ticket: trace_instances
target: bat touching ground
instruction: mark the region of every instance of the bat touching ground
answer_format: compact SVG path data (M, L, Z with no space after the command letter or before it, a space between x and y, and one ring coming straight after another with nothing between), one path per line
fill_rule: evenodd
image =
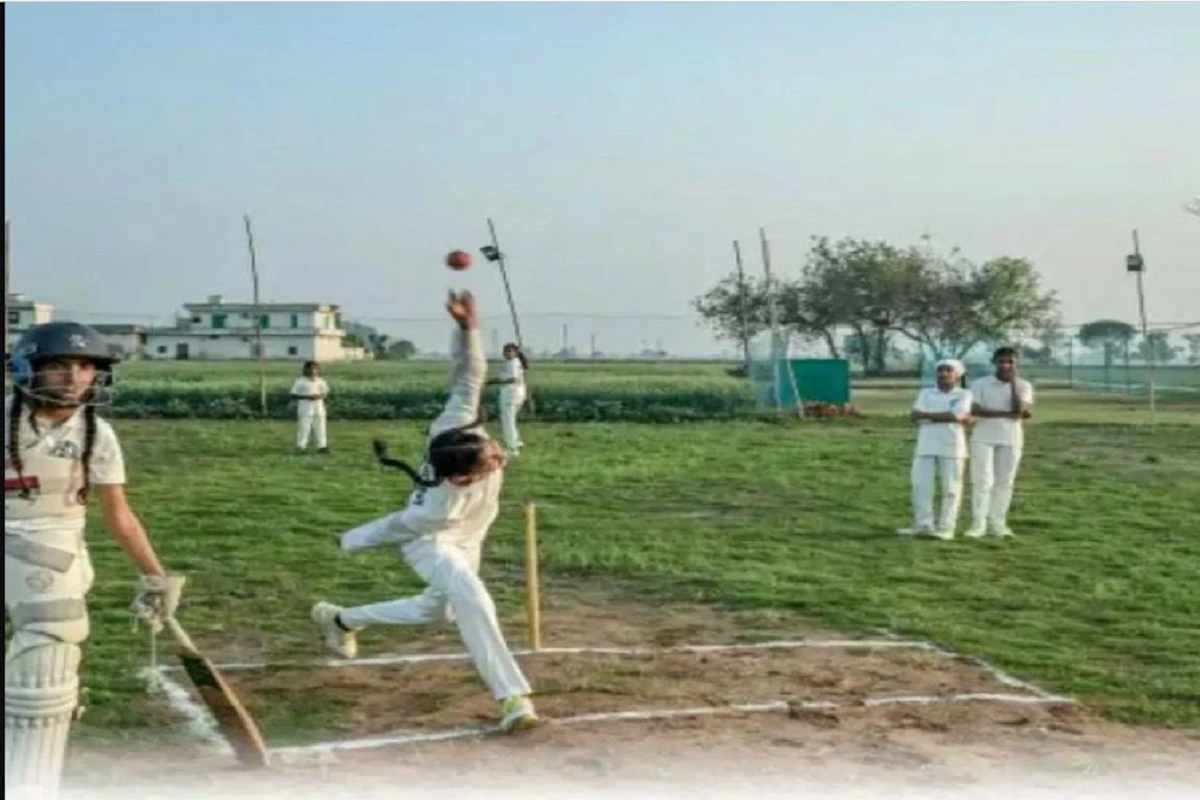
M198 650L182 626L173 617L164 621L170 629L179 647L178 655L186 672L198 691L203 702L215 717L219 730L231 746L240 765L251 768L259 768L267 766L267 749L257 725L217 667Z

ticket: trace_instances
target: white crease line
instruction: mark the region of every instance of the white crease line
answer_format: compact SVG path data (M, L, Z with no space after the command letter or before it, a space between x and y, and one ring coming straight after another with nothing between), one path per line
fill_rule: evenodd
M852 649L931 649L927 643L885 639L861 640L790 640L728 645L688 645L660 648L600 648L590 647L568 648L543 648L539 650L516 650L513 655L519 657L555 655L634 655L649 656L667 654L720 652L804 648ZM326 659L311 661L250 662L219 664L218 669L227 672L246 671L290 667L357 667L464 661L471 659L468 653L436 653L424 654L382 656L350 660L342 659ZM172 665L164 669L179 670L183 668Z
M729 715L743 713L765 713L796 710L831 710L892 705L944 705L975 702L989 702L1023 704L1074 704L1069 698L1048 698L1006 694L975 693L943 696L889 696L865 699L861 704L839 704L828 701L791 701L777 700L759 703L713 707L709 706L692 708L603 712L546 720L545 725L563 726L612 721L642 721L688 717ZM272 748L270 752L286 759L294 756L379 748L405 744L428 743L481 737L501 731L497 725L482 727L463 727L427 733L411 732L393 735L307 745Z
M898 641L907 641L915 645L924 647L932 652L976 666L988 673L999 682L1008 686L1025 690L1045 699L1062 699L1054 694L1029 682L1019 679L1005 672L984 659L974 656L964 655L927 641L906 639L890 631L883 629L876 629L872 631L886 636L893 637Z
M157 682L171 708L181 714L187 721L188 730L196 737L215 747L226 755L233 755L232 748L219 731L216 721L207 708L193 701L187 689L169 677L164 666L156 669L148 668L142 671L142 676Z

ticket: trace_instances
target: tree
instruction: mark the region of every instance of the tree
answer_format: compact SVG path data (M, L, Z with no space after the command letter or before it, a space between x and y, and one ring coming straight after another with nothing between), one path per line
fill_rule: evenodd
M743 283L736 272L728 275L709 291L693 300L693 305L705 323L718 338L746 343L769 328L769 317L765 280L748 277Z
M1200 196L1184 206L1184 210L1200 218Z
M368 335L367 343L373 355L376 359L385 359L387 356L387 345L390 338L387 334L372 333Z
M1115 320L1097 320L1081 326L1078 335L1078 339L1085 347L1094 348L1103 348L1104 366L1106 370L1110 368L1117 349L1127 347L1136 335L1136 330L1133 325Z
M816 318L821 317L821 333L829 344L835 341L832 332L834 324L847 325L855 334L855 349L866 374L878 374L885 370L886 357L891 348L891 338L906 308L906 299L912 292L921 266L912 251L903 251L885 242L845 238L833 243L827 237L815 237L803 271L803 306L810 311L806 324L814 331Z
M1140 342L1137 351L1138 357L1146 361L1152 361L1157 364L1168 364L1181 352L1181 348L1171 346L1168 339L1168 335L1164 332L1151 333Z
M1053 291L1042 291L1037 270L1031 262L1024 258L1001 257L977 266L961 257L947 258L935 255L920 255L924 263L908 297L897 329L938 356L961 358L978 345L1010 341L1048 329L1056 318L1058 299Z
M1200 333L1193 333L1189 334L1185 334L1183 338L1187 345L1188 363L1193 365L1200 364Z
M364 342L359 335L352 333L347 333L343 339L343 346L349 348L361 348L365 346Z
M389 358L400 360L405 360L410 358L417 353L417 348L410 340L402 339L392 343L387 349L387 354Z

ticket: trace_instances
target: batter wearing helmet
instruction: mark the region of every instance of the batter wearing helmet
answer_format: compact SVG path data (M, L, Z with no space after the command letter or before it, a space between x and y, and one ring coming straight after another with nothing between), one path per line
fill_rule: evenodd
M70 728L79 708L79 667L90 627L86 600L94 576L85 542L85 518L88 502L96 496L108 531L141 574L141 590L134 604L144 618L157 627L175 612L184 578L167 575L124 492L125 472L121 446L111 426L96 414L96 407L109 400L116 360L99 334L91 327L71 322L54 322L32 327L17 341L8 363L13 392L5 401L5 606L14 631L5 655L5 793L27 798L54 798L60 781Z

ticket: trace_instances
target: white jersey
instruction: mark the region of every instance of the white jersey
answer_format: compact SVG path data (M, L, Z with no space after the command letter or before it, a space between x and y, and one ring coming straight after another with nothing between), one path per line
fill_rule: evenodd
M523 368L519 358L514 357L505 360L502 375L503 380L509 380L513 382L501 384L501 391L504 396L511 398L525 398L526 388Z
M28 407L23 404L18 438L23 468L20 478L9 459L9 417L12 399L5 398L5 522L83 520L87 508L78 501L78 492L83 486L82 457L85 445L85 421L82 407L59 425L39 419L36 431L31 423ZM97 417L89 474L91 485L124 485L126 478L122 451L114 430L106 420ZM21 497L21 480L32 490L28 499Z
M967 448L964 424L922 420L918 422L917 456L932 456L948 458L967 458ZM947 392L935 387L922 389L914 402L913 410L930 413L942 413L969 414L972 402L972 392L961 388L955 388Z
M981 444L999 445L1019 448L1023 447L1023 422L1017 419L995 418L979 418L975 423L972 434L972 441ZM1010 411L1012 407L1013 383L1003 382L993 375L980 378L970 384L975 403L984 409L992 411ZM1016 378L1016 391L1020 401L1032 406L1033 402L1033 387L1027 380Z
M312 379L302 376L294 382L290 394L303 396L320 395L319 399L315 400L297 399L297 409L300 414L321 413L325 411L325 398L329 391L327 383L321 378Z
M499 511L499 501L503 480L503 470L496 470L466 486L457 486L445 480L430 488L419 487L411 493L406 509L350 531L342 536L342 549L353 550L389 543L405 544L420 538L433 537L460 545L473 545L482 542ZM442 413L430 427L429 440L442 432L469 424L478 417L487 366L478 331L455 329L451 347L454 362L450 397ZM426 477L432 477L432 470L426 462L419 471ZM471 431L487 439L486 431L481 427Z

